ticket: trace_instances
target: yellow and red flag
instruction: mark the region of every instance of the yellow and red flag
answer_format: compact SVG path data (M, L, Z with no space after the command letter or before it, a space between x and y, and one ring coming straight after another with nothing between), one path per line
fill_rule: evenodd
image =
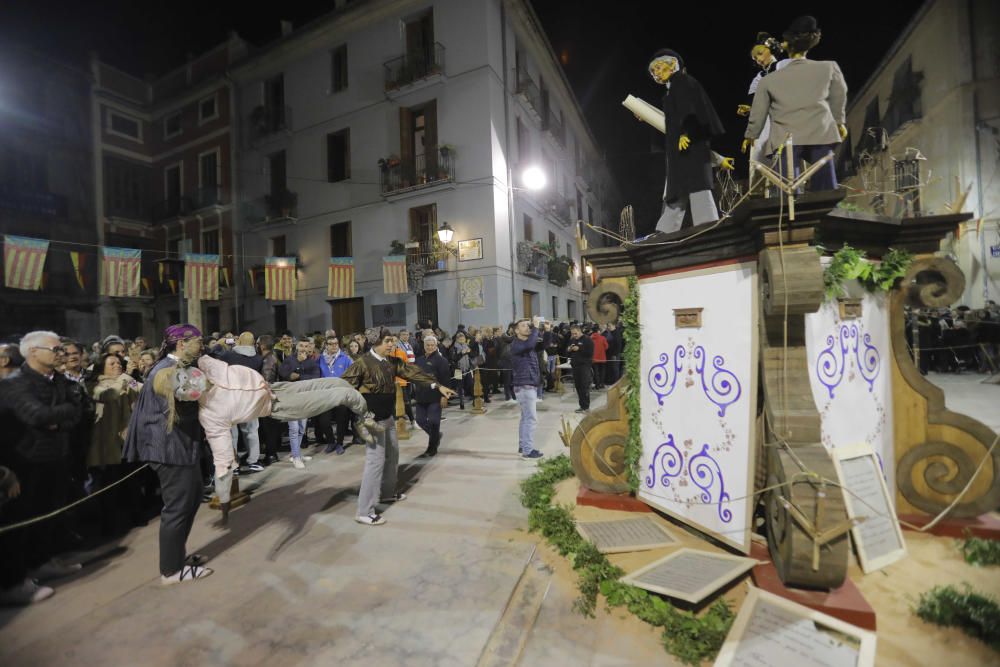
M353 298L355 295L355 272L354 261L352 257L331 257L329 266L328 295L329 298Z
M211 300L219 300L219 274L220 254L203 254L187 253L183 256L185 261L184 296L188 299Z
M47 240L16 236L4 235L4 272L5 286L11 288L38 291L42 285L43 269L49 244Z
M296 257L266 257L265 262L265 299L283 301L293 301L296 297L297 286Z
M102 257L100 284L100 295L114 297L136 297L140 295L141 261L141 250L137 249L101 247Z
M407 274L406 267L406 257L403 255L383 256L383 271L384 293L389 294L404 293L408 292Z

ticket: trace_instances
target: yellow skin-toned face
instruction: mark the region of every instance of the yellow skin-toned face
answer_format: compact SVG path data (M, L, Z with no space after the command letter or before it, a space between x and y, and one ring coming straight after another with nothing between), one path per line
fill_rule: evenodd
M665 84L676 71L677 67L675 61L664 61L660 60L652 63L649 67L650 74L655 81L660 84Z
M775 58L770 49L764 44L754 46L751 52L751 57L761 68L765 68L773 62Z

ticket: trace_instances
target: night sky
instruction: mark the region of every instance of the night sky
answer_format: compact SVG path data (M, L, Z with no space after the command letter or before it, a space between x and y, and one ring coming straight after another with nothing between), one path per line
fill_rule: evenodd
M650 55L660 47L678 50L692 75L704 85L729 133L712 147L724 155L737 157L745 120L735 116L736 105L744 101L747 87L757 69L748 56L757 30L779 35L797 15L812 12L823 31L823 41L810 55L817 59L837 59L852 91L860 87L921 4L918 0L890 2L786 3L660 2L628 0L532 0L590 125L627 202L635 204L642 218L657 210L663 169L660 134L635 120L620 104L629 92L657 105L661 93L644 72ZM161 73L183 63L188 53L199 53L223 41L232 28L253 44L264 44L278 36L280 19L292 20L296 27L330 10L333 2L293 2L284 10L241 3L173 1L160 3L127 1L3 0L0 4L0 39L83 62L93 48L107 61L134 74Z

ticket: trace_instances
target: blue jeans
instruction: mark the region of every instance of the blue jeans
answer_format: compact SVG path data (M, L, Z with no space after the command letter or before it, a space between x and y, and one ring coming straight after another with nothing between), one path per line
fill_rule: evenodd
M523 454L529 453L534 450L533 441L534 432L537 421L536 410L537 386L514 386L514 394L519 404L521 412L521 417L519 425L519 451Z
M307 420L294 420L288 422L289 440L291 451L291 457L296 458L301 457L301 443L305 434L307 426Z
M243 433L248 452L247 464L254 464L258 462L260 454L259 423L258 419L254 419L249 422L232 426L231 429L234 448L236 448L239 433Z

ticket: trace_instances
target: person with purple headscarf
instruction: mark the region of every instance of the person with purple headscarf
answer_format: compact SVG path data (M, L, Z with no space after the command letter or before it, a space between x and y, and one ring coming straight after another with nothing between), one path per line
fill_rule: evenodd
M167 585L195 580L212 574L212 570L201 564L201 556L186 556L186 542L201 502L202 482L199 462L201 433L197 402L178 402L171 404L155 391L157 374L164 370L173 373L178 366L192 366L201 352L201 332L191 324L178 324L166 328L158 362L150 371L134 407L122 453L124 461L148 463L159 477L163 502L159 540L161 583Z

